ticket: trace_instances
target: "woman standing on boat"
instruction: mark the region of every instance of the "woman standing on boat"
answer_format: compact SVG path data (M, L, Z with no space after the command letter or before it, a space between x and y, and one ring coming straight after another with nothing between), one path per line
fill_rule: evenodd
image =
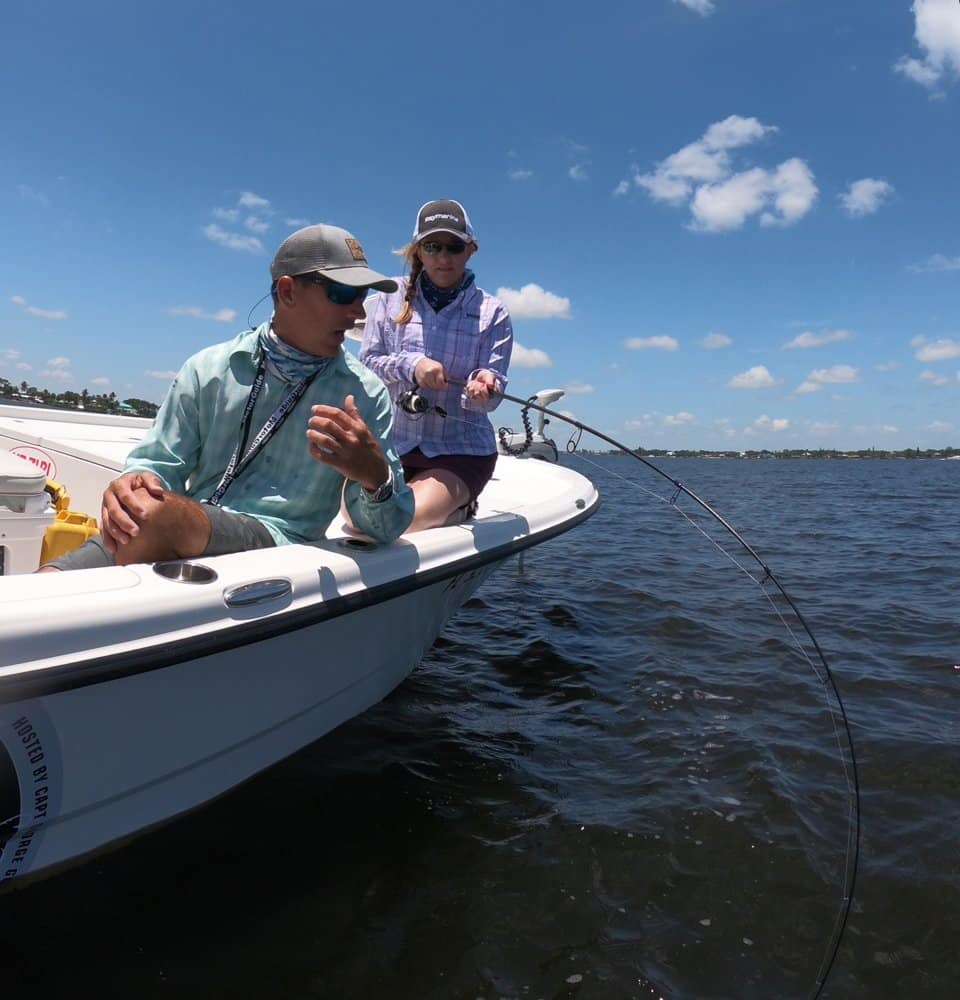
M398 279L398 291L375 295L366 302L367 316L359 358L384 381L395 404L413 388L424 400L413 414L397 405L393 433L406 478L415 496L415 515L408 531L459 523L472 514L478 496L493 474L497 456L494 428L486 414L500 403L513 343L510 316L501 302L476 285L474 273L466 266L479 247L466 211L457 200L433 200L419 209L412 241L397 252L409 263L409 277Z

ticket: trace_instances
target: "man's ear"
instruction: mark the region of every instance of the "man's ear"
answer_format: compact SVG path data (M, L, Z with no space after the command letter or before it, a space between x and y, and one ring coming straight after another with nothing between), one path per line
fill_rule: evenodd
M284 275L277 279L276 286L277 300L287 307L293 306L295 301L295 290L296 286L293 278L288 275Z

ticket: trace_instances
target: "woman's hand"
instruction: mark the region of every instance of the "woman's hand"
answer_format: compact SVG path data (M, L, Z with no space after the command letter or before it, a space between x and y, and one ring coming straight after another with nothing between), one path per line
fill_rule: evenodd
M476 373L475 377L468 381L465 387L465 393L468 398L483 401L489 400L497 391L498 381L495 374L487 370L481 370Z
M443 365L434 359L423 358L416 365L414 371L414 377L418 386L429 389L440 390L447 388L447 383L445 371Z

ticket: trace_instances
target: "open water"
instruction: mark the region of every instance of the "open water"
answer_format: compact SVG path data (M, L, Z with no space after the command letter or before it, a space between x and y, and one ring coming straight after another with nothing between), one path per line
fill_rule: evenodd
M387 701L216 803L72 871L0 897L0 958L5 996L121 998L311 998L417 1000L520 998L780 998L813 996L826 965L850 870L851 767L842 724L811 646L768 582L762 589L670 505L671 485L625 456L564 459L594 478L605 501L588 523L504 566L451 622L418 671ZM863 821L858 880L848 924L821 996L837 998L953 998L960 982L960 594L960 461L723 461L663 459L659 465L719 510L758 552L804 613L837 680L855 740Z

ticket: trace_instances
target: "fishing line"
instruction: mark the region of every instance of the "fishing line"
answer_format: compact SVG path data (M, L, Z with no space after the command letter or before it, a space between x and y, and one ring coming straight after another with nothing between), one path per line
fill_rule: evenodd
M758 586L797 649L823 687L840 754L841 766L848 790L849 808L842 898L828 945L817 973L813 1000L820 997L836 958L852 907L859 863L861 824L860 790L855 749L849 720L839 688L821 647L797 605L763 559L735 528L710 505L682 483L647 458L598 430L535 401L536 397L524 399L500 391L502 398L520 405L524 426L529 427L525 410L532 409L571 425L575 430L567 444L567 453L574 454L585 431L638 461L669 482L674 489L670 500L624 476L619 477L671 506ZM680 496L687 497L734 538L756 567L752 570L708 533L690 514L678 506ZM819 665L807 654L800 637L792 627L766 587L769 582L790 609L815 650ZM841 729L830 699L831 691L840 715ZM501 436L512 432L501 428ZM843 745L845 739L849 765ZM756 566L763 572L758 578ZM528 432L526 446L532 436ZM580 454L581 460L590 461Z

